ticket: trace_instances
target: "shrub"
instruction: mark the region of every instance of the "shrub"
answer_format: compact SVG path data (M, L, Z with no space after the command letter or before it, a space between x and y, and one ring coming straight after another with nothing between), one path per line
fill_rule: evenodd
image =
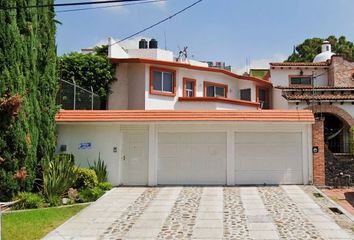
M98 180L98 182L103 182L107 181L107 169L106 165L102 159L101 161L100 154L99 152L98 160L94 162L92 166L89 164L90 169L93 169L95 172L97 176Z
M111 189L112 189L112 184L108 182L100 182L97 186L101 189L105 191L107 191Z
M80 199L84 202L89 202L97 200L100 197L105 193L105 191L98 187L93 187L95 188L88 188L84 189L79 193Z
M55 156L52 161L43 161L43 192L48 201L52 205L59 205L61 201L61 197L65 195L70 187L72 187L75 182L77 174L77 170L72 161L72 159L68 158L64 158L60 156Z
M13 199L16 200L20 200L12 207L15 209L27 209L40 208L44 206L45 202L44 198L41 195L29 192L21 192Z
M91 188L95 187L98 183L97 175L96 175L95 171L91 169L78 167L77 170L77 178L75 184L75 188L78 189Z

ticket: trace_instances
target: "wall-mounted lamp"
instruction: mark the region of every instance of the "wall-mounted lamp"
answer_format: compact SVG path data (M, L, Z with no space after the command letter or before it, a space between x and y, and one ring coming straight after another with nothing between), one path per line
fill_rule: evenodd
M300 71L300 75L302 76L304 74L302 68Z

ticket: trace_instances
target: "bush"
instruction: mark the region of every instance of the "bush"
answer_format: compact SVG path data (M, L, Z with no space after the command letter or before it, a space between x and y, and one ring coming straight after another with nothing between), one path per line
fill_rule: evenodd
M79 193L80 199L84 202L89 202L97 200L100 197L105 193L105 191L98 187L93 187L95 188L88 188L84 189Z
M96 186L105 191L111 190L109 189L112 189L112 184L108 182L101 182Z
M57 156L51 161L43 161L43 192L48 201L51 205L59 205L63 196L67 193L68 189L74 185L77 175L77 169L74 165L71 158L67 157Z
M21 192L13 199L16 200L20 200L12 207L15 209L27 209L40 208L44 207L45 203L43 196L41 196L41 195L29 192Z
M98 161L94 161L93 167L89 164L90 169L93 169L95 172L97 176L98 180L98 182L103 182L107 181L107 169L106 165L103 160L100 159L100 154L99 152Z
M75 184L75 188L77 189L94 188L96 185L97 187L98 181L97 176L94 170L91 169L78 167L77 170L77 178Z

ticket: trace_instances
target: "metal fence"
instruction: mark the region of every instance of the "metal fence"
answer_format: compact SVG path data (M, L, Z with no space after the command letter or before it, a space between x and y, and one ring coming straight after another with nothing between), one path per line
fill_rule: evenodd
M101 103L100 96L94 93L92 87L88 90L82 87L78 86L74 80L71 82L61 79L60 84L59 91L57 97L57 104L61 105L61 109L72 110L97 110L101 108Z

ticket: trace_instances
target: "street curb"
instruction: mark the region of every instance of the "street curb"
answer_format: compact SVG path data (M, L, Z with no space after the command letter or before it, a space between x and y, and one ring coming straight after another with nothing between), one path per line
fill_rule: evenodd
M341 206L333 200L330 198L323 192L319 189L317 187L313 186L316 191L333 205L337 208L350 220L354 223L354 216Z

